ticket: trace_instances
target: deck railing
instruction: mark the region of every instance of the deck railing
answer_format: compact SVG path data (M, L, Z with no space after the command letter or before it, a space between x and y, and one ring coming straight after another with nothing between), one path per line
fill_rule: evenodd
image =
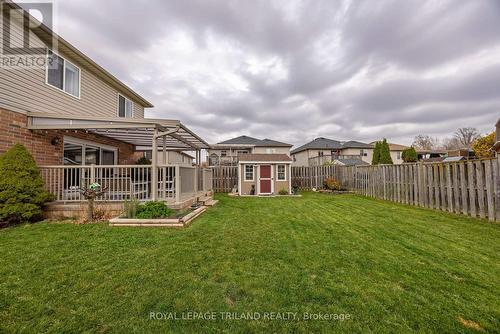
M69 202L78 202L84 200L80 192L81 188L86 187L95 182L106 188L105 194L97 200L104 201L121 201L135 199L142 201L153 200L168 200L179 201L190 196L195 196L200 192L212 191L212 170L197 167L174 165L161 165L156 168L156 178L157 186L153 187L152 165L111 165L105 166L91 165L89 166L41 166L40 170L47 190L54 195L56 201Z

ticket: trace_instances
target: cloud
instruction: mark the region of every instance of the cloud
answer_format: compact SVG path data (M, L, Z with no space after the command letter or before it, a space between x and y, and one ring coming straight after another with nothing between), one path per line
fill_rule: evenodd
M500 3L495 0L481 0L459 3L455 1L391 0L366 1L330 0L291 1L141 0L128 1L58 0L57 5L58 32L153 103L156 107L146 113L150 117L179 119L211 143L242 134L273 138L299 145L320 135L342 140L372 140L384 137L407 145L417 133L428 133L434 136L447 136L460 126L476 126L481 132L490 131L500 115Z

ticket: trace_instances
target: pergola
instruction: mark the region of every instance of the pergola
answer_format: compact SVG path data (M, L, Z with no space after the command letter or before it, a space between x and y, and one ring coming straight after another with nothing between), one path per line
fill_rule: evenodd
M196 151L196 164L201 164L201 149L207 149L211 146L201 138L182 124L179 120L151 119L100 118L92 117L65 115L65 116L42 113L36 113L32 112L27 114L28 118L28 128L32 130L79 130L100 135L111 138L131 144L136 147L143 146L152 148L152 167L154 171L158 165L158 141L160 141L163 152L163 161L166 162L166 156L167 148L173 148L180 151ZM157 182L157 174L152 172L152 183L154 188Z

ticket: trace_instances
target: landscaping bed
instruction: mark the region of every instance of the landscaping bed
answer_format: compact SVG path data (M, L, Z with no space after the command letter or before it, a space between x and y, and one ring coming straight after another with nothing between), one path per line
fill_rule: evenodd
M179 210L175 210L167 207L165 203L161 202L149 202L142 204L131 201L125 203L123 212L121 216L109 220L110 226L127 227L174 227L179 228L187 226L196 218L206 210L206 206L200 206Z

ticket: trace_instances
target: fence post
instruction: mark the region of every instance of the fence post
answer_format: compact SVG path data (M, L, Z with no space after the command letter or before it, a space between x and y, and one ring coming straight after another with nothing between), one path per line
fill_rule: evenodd
M495 197L495 205L496 209L495 212L496 220L500 222L500 153L497 157L497 159L493 160L494 164L494 170L496 170L496 174L494 172L495 178L493 181L495 185L496 192Z

